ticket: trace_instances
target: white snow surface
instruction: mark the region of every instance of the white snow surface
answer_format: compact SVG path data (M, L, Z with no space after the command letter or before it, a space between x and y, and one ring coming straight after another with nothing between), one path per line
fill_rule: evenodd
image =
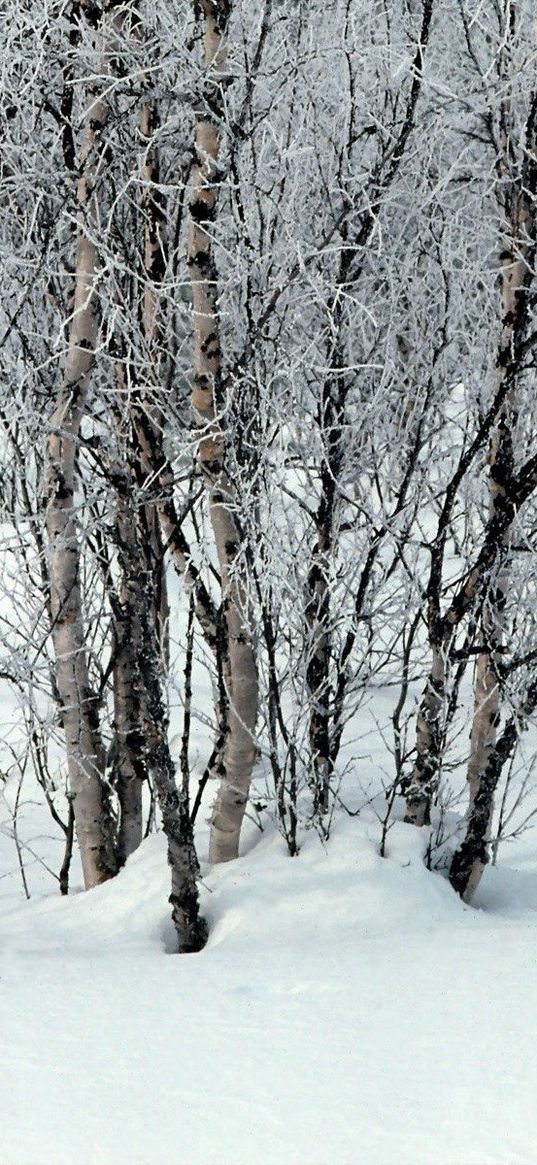
M358 818L339 817L328 845L306 833L299 858L290 859L276 831L247 832L244 857L224 867L203 867L202 903L211 928L208 947L199 955L176 955L167 902L168 878L163 835L150 837L116 880L84 895L34 897L24 905L4 895L0 923L1 1056L0 1165L532 1165L537 1161L537 974L537 865L523 850L518 869L488 869L476 909L462 905L441 875L428 872L422 862L423 837L415 828L397 822L390 831L386 859L378 856L379 824L367 810Z

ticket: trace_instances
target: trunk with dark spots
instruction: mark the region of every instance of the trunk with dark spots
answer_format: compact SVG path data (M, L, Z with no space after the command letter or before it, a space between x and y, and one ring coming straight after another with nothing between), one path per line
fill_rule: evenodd
M320 483L320 498L315 517L316 539L308 572L306 616L308 636L308 658L306 674L310 703L309 737L313 769L312 775L315 817L319 821L328 812L330 788L334 757L333 697L331 683L332 629L331 578L337 487L341 462L341 384L331 378L324 386L321 408L320 425L324 440L324 462L321 468Z
M432 665L418 710L416 733L416 755L412 773L405 786L406 806L405 820L409 823L420 826L429 824L432 801L437 787L442 757L444 718L446 703L446 656L441 644L434 644L432 650Z
M121 866L141 843L143 835L143 786L148 774L144 751L143 714L143 687L137 659L141 648L141 630L139 616L139 561L133 560L131 527L134 517L128 506L119 499L116 512L115 540L121 574L117 597L114 606L115 657L113 675L114 715L114 757L113 776L120 807L118 838L118 861ZM153 617L157 613L153 603Z
M454 857L452 882L465 900L469 901L477 888L487 861L494 807L494 793L500 773L496 751L497 731L501 715L501 691L498 665L502 660L503 638L503 618L509 583L509 554L512 527L508 526L498 544L496 557L491 567L481 615L481 649L476 662L474 686L474 710L470 741L470 754L467 773L469 800L466 835L459 854ZM491 516L505 499L506 491L510 490L514 475L512 429L513 418L505 406L491 444L490 457L491 473L489 487ZM467 870L467 884L462 888L463 869ZM473 861L468 860L473 851Z
M197 885L198 867L189 808L188 788L178 788L168 737L168 715L163 690L166 671L159 642L154 594L154 576L152 568L152 549L145 521L147 508L136 504L138 489L135 470L131 465L116 481L118 496L118 528L120 535L118 550L124 583L126 624L133 632L127 646L132 670L128 700L137 700L132 719L133 735L127 742L130 758L134 757L138 746L137 769L128 774L127 791L130 798L134 796L134 781L150 776L155 787L168 847L168 857L171 873L171 893L172 915L181 951L200 951L206 942L206 926L200 915Z
M158 475L153 483L153 476L163 444L164 412L161 401L164 366L162 287L166 269L166 208L160 188L159 158L155 138L159 125L158 111L155 101L147 99L142 106L140 124L141 133L145 148L142 177L144 184L144 285L142 309L142 323L148 374L145 378L149 384L154 379L153 391L142 386L140 403L152 435L147 449L140 432L136 430L136 411L134 428L140 458L139 477L140 484L148 498L146 505L145 523L151 547L151 567L153 575L155 619L162 658L168 663L169 651L168 630L169 612L163 544L158 509L161 482Z
M118 430L127 467L136 486L138 507L145 534L144 563L152 578L151 605L161 659L165 668L168 661L168 606L163 543L158 513L159 478L154 473L156 458L162 442L163 411L160 405L162 362L161 313L160 297L165 268L165 210L159 188L159 166L154 137L159 124L155 103L148 98L143 102L140 117L140 132L145 148L142 164L143 195L141 208L144 234L144 246L141 264L142 301L143 365L127 369L127 352L115 368L120 400L128 401L126 411L116 410ZM141 644L138 592L140 563L132 556L130 524L136 519L131 506L125 505L120 496L116 509L115 540L121 574L115 603L114 716L114 782L120 806L118 858L122 865L140 844L143 836L143 787L148 775L143 746L143 684L137 663ZM118 350L126 348L120 336L117 341Z
M499 740L487 749L487 757L484 767L480 770L479 782L475 788L464 839L457 849L452 860L449 877L452 886L465 901L471 900L479 884L483 872L489 860L488 846L490 835L491 805L493 806L495 792L505 763L513 753L518 737L517 725L513 719L506 727Z
M468 769L469 805L465 838L454 856L450 873L452 885L466 901L470 901L478 886L487 863L494 810L494 797L503 762L502 756L514 730L509 724L497 744L497 731L501 716L500 668L504 647L504 618L510 580L510 564L516 481L515 452L517 429L517 387L521 368L520 349L528 330L528 309L534 276L537 235L537 95L535 91L530 97L530 112L526 126L525 156L518 174L513 176L512 144L507 129L511 122L510 97L506 99L502 120L503 128L501 170L505 186L505 226L508 238L502 252L502 327L497 364L499 384L509 386L491 438L489 453L489 528L497 531L483 597L481 624L481 651L476 665L474 711ZM514 6L510 14L509 31L515 31L516 11ZM505 55L509 62L509 47L506 39Z
M236 517L236 494L227 467L229 438L222 425L223 396L217 277L213 248L213 224L217 208L218 170L223 102L225 42L231 7L229 0L202 0L198 8L203 27L205 81L197 116L195 154L189 210L188 261L192 285L194 333L194 377L193 410L200 433L198 445L199 459L203 471L220 570L224 635L222 674L227 698L226 735L220 762L222 780L211 816L210 859L216 863L237 857L240 835L256 753L254 737L257 717L257 668L248 615L248 602L241 551L241 533Z
M105 754L99 728L98 704L89 682L80 576L80 535L76 519L77 451L99 331L99 260L93 239L99 215L96 181L104 161L103 133L108 112L105 102L95 93L90 99L84 132L77 192L79 211L72 320L69 329L65 371L50 423L46 447L44 490L45 494L52 633L55 656L55 677L65 738L71 797L86 889L95 885L115 874L114 825L105 778Z
M204 947L207 937L207 926L200 914L197 881L199 869L194 843L187 790L178 786L168 741L168 717L162 691L162 673L158 643L151 604L152 588L152 575L146 571L139 581L141 601L140 622L142 639L138 659L140 674L144 686L145 736L145 758L155 786L168 848L168 858L171 874L171 891L169 900L172 906L172 916L181 952L197 952Z

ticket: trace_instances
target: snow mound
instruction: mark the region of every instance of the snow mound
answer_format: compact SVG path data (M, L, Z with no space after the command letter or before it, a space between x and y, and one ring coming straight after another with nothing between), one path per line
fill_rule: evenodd
M368 817L338 820L328 845L307 834L299 858L288 858L281 838L269 829L237 863L203 871L202 901L210 927L209 945L200 955L170 956L174 938L167 905L168 881L163 838L151 837L116 880L90 893L34 902L6 913L0 921L3 1087L0 1129L0 1161L9 1165L532 1165L537 1139L535 1100L537 992L535 971L537 871L487 871L479 911L463 906L442 877L423 868L423 834L398 822L389 832L386 859L378 854L378 823Z

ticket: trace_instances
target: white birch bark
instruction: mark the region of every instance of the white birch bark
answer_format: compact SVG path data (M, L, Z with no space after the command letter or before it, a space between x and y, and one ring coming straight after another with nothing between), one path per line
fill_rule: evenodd
M228 0L202 0L206 82L205 101L198 115L196 130L196 159L193 169L190 208L188 258L192 282L194 333L194 376L193 409L200 430L199 455L207 490L211 520L219 562L226 635L224 671L229 705L226 740L220 766L222 777L211 819L210 860L216 862L231 860L238 855L240 832L246 806L255 756L254 736L257 718L258 696L256 658L247 621L247 595L239 563L240 535L234 513L236 504L235 491L226 468L226 435L220 420L222 366L217 299L217 274L213 255L212 230L217 204L217 178L222 108L222 77L225 59L225 37L230 11Z
M120 815L117 846L118 864L122 865L141 843L143 834L142 794L144 781L147 777L144 746L143 723L143 689L138 664L138 657L141 645L141 629L138 614L139 561L133 563L130 549L135 515L123 498L118 498L115 527L115 537L121 574L114 614L115 654L113 677L114 719L114 783L119 801Z
M161 487L159 465L155 466L155 449L162 460L163 412L160 399L163 366L161 289L165 271L165 210L159 188L159 159L154 137L158 122L157 108L153 100L149 99L143 103L140 120L141 135L146 144L142 175L144 186L144 286L142 304L142 320L146 357L154 371L154 390L143 388L141 395L141 407L149 429L149 448L141 430L137 432L142 470L146 478L144 486L153 497L145 505L145 521L150 542L155 589L156 624L163 659L167 662L169 653L168 632L169 610L163 548L158 508L158 498ZM153 482L155 467L158 474Z
M520 342L527 330L528 291L533 278L537 229L535 203L537 176L537 92L530 94L530 111L525 129L524 151L518 157L518 172L512 173L516 163L509 134L513 124L509 71L512 67L509 38L516 33L518 7L514 4L505 9L505 42L500 74L506 72L507 96L501 111L501 151L498 164L505 200L505 230L507 241L502 252L502 324L498 360L499 388L507 384L508 390L491 439L489 453L489 527L500 523L502 516L511 510L515 476L515 450L517 421L517 382L521 367ZM501 693L499 670L504 638L504 615L510 579L510 555L513 527L512 519L504 528L498 541L485 594L482 618L482 650L476 664L473 719L468 769L469 805L465 837L455 853L450 872L451 883L466 902L472 900L489 858L489 847L494 809L494 795L502 767L497 763L498 743L497 731L501 715Z
M131 467L127 467L122 479L118 480L121 508L121 550L123 578L128 582L128 616L134 635L127 645L132 669L128 698L136 701L134 727L139 743L139 762L153 778L168 846L168 858L171 874L171 893L172 915L181 951L198 951L205 945L207 931L205 921L200 917L197 884L198 866L189 811L188 791L177 787L175 768L168 742L168 716L163 693L164 668L158 639L151 551L147 543L143 509L135 506L137 483ZM135 740L129 741L129 752L132 760ZM128 792L134 796L136 786L131 782ZM127 717L132 707L126 704L125 711ZM136 819L133 815L131 829L135 829ZM126 835L124 842L127 847L129 839Z
M142 165L144 232L142 319L145 365L156 370L157 388L152 393L147 382L153 374L144 369L137 384L127 383L124 365L118 361L116 371L119 399L127 402L126 413L116 409L119 428L126 427L126 456L130 472L135 476L140 497L149 494L150 500L140 502L145 533L143 556L145 569L151 573L153 580L151 600L163 667L168 657L168 609L163 548L156 500L153 502L155 453L161 446L162 411L158 401L158 377L161 369L160 324L160 285L164 269L162 227L164 218L158 192L158 158L153 139L156 116L153 102L148 99L141 105L140 130L146 149ZM144 754L144 697L138 662L141 640L138 593L140 562L137 554L131 555L132 527L137 517L128 501L130 484L125 481L125 494L118 488L115 528L115 537L121 574L115 612L114 711L114 781L119 801L118 861L122 865L141 843L143 834L142 795L147 772ZM114 479L121 482L121 466Z
M157 520L177 571L188 594L193 597L196 616L209 647L215 653L217 638L217 616L209 593L191 557L189 547L181 528L173 497L173 474L163 448L164 419L162 410L149 392L144 391L135 424L141 463L145 474L154 481L155 507L152 540L156 556L162 557L164 550ZM162 321L161 288L166 266L166 213L159 190L159 161L154 136L158 123L155 102L148 99L142 106L140 124L142 138L147 145L141 172L145 190L144 203L144 287L142 301L143 328L147 359L156 368L159 379L162 372ZM162 629L167 613L164 570L162 570L161 589L163 596L161 603L160 624Z
M72 318L70 323L64 380L58 392L46 446L45 484L52 633L56 660L56 681L65 736L70 787L73 800L76 831L81 855L85 887L89 888L110 877L116 869L113 841L112 824L104 779L105 757L99 730L97 707L89 686L80 582L80 541L76 518L76 467L78 442L99 332L99 310L98 297L99 261L93 237L98 227L98 208L95 184L100 158L100 140L107 118L107 105L97 96L92 99L87 113L81 157L81 172L77 190L79 215Z
M447 669L446 653L441 642L432 644L431 668L418 710L416 728L416 757L406 793L406 806L405 821L420 827L429 823L432 794L437 781L440 762L446 687Z
M454 857L450 875L452 883L464 899L469 902L475 893L487 863L494 808L494 796L499 770L493 763L497 742L497 733L501 712L501 693L498 664L501 659L503 644L503 618L510 578L509 554L512 538L511 522L499 540L483 607L481 641L483 649L479 654L476 664L474 687L474 706L467 777L469 792L469 805L465 838ZM507 396L490 443L489 458L489 522L499 518L506 505L508 492L514 476L513 448L516 425L515 385ZM519 296L524 293L528 266L522 257L516 257L514 248L510 248L504 259L502 270L502 299L503 319L498 378L503 382L511 366L520 312ZM513 240L517 237L521 223L512 221Z

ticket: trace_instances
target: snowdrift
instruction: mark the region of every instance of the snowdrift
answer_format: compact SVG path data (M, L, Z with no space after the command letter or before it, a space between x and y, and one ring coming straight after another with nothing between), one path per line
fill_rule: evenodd
M0 1151L2 1165L517 1165L530 1165L537 1153L537 1111L535 1106L537 990L535 968L537 925L537 872L528 859L521 871L488 871L481 894L481 910L463 906L442 877L423 868L421 834L399 823L390 830L386 860L378 856L378 826L366 816L338 821L328 845L307 834L299 859L287 858L282 840L269 830L236 863L204 871L203 904L212 931L207 949L199 955L172 955L174 934L165 908L168 882L162 836L151 837L114 882L64 900L51 897L8 910L1 919L1 1009L3 1076Z

